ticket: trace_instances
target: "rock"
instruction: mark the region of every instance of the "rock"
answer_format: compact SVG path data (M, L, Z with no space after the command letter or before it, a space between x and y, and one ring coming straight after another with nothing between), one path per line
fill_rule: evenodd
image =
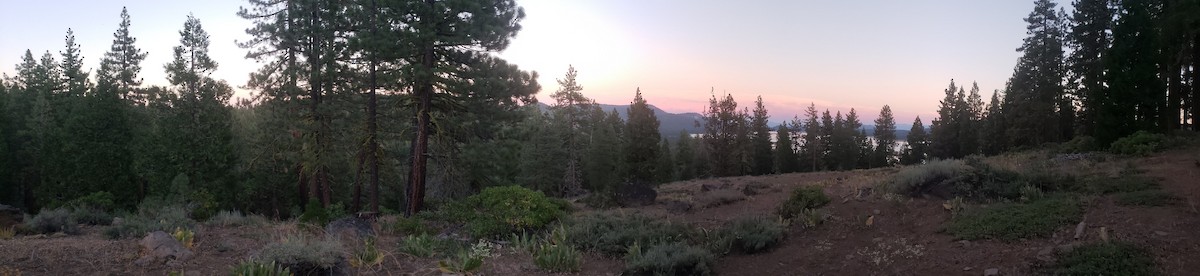
M51 233L50 238L61 238L69 236L65 233L61 232L56 232L52 234Z
M121 217L114 217L112 220L111 225L115 227L115 226L119 226L123 225L124 221L125 220Z
M1166 232L1160 231L1155 231L1154 233L1159 236L1165 236L1170 235Z
M1048 255L1052 254L1053 252L1054 247L1046 247L1038 252L1038 254L1039 256Z
M763 190L770 188L770 185L761 182L753 181L744 185L741 190L743 194L747 196L751 196L761 194Z
M1099 232L1099 233L1101 240L1106 242L1109 241L1109 236L1106 227L1100 227Z
M332 236L342 238L351 238L360 239L376 235L370 222L364 219L353 217L347 217L330 222L326 227L326 234Z
M874 215L878 215L882 213L881 212L879 209L874 209L873 212Z
M964 266L963 271L969 271L973 269L972 267L965 267Z
M193 252L185 247L171 236L163 231L156 231L148 234L140 242L143 253L143 257L135 261L135 265L142 266L167 263L178 265L194 256Z
M1084 231L1086 227L1086 223L1082 221L1076 226L1075 231L1074 239L1080 239L1083 237Z
M700 187L700 191L703 192L707 192L716 189L716 187L712 185L708 184L701 184Z
M996 276L1000 275L1000 270L997 268L988 268L990 269L986 269L984 273L984 276Z
M618 186L616 200L618 204L623 207L637 207L650 205L654 204L657 197L657 193L649 184L642 182L632 181L625 183L619 187Z

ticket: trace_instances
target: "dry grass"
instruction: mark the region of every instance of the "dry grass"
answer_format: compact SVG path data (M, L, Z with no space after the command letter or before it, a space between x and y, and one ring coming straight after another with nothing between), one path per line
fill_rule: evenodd
M11 227L4 228L0 228L0 240L5 240L12 239L15 235L15 231L16 233L14 226L9 226Z

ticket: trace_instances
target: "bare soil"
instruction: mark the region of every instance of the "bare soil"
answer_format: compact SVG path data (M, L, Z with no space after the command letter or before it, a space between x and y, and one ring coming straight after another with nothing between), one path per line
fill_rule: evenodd
M1155 256L1159 271L1166 275L1189 275L1200 269L1200 222L1200 150L1191 149L1171 151L1149 157L1113 160L1106 163L1131 163L1146 175L1158 179L1163 189L1181 198L1180 203L1161 207L1132 207L1115 205L1111 196L1090 197L1084 220L1086 229L1083 239L1074 239L1075 225L1063 226L1052 237L1011 242L991 241L960 241L942 231L951 216L939 199L885 197L871 189L897 172L897 168L709 179L671 183L660 186L658 205L611 210L605 212L638 212L711 229L735 218L750 216L774 216L774 211L793 187L821 186L834 201L820 210L828 215L825 223L813 228L790 226L787 239L776 249L756 255L730 254L719 259L714 268L717 275L982 275L986 269L999 269L1002 275L1043 274L1040 268L1053 263L1054 252L1099 239L1099 228L1106 228L1111 238L1144 246ZM0 240L0 272L15 269L25 275L165 275L170 272L183 272L187 275L226 275L235 264L255 254L285 226L275 225L260 227L198 227L194 257L176 268L160 264L143 267L133 263L141 254L137 239L110 240L101 235L102 227L85 227L82 235L19 236L10 240ZM441 275L434 258L417 258L396 252L397 236L384 233L377 244L388 254L382 265L370 268L352 268L351 273L365 275ZM502 248L497 256L486 261L479 275L553 275L536 269L529 255ZM587 252L580 272L572 275L620 275L623 262ZM692 206L689 211L678 210L679 202ZM1111 171L1115 166L1092 166Z

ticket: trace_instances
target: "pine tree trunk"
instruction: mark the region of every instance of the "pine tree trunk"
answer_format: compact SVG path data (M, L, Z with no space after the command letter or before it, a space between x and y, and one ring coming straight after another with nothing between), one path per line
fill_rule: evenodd
M370 211L378 215L379 211L379 146L377 140L377 130L378 126L377 115L377 72L378 58L372 53L369 76L369 85L372 86L368 96L367 109L368 115L367 119L368 151L368 170L370 189ZM372 0L372 33L378 33L378 25L377 21L378 15L377 1Z
M422 69L427 70L419 79L414 91L417 102L416 115L415 135L412 142L410 175L408 189L408 203L405 213L406 217L410 217L421 210L425 194L425 181L430 119L433 92L432 73L434 66L434 48L430 42L423 50L421 64Z
M1198 115L1200 115L1200 100L1200 32L1193 34L1191 70L1191 77L1192 81L1190 101L1191 105L1190 109L1191 129L1194 131L1200 131L1200 128L1196 119Z

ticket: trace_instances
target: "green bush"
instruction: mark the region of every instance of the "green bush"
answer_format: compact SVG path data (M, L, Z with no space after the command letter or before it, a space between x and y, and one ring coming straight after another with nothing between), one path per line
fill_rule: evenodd
M235 266L230 274L233 276L291 276L292 274L287 268L283 268L272 262L265 263L253 261L243 261Z
M104 234L108 237L113 239L122 238L141 238L147 233L155 231L173 232L176 229L194 229L195 222L191 218L187 207L179 205L161 205L157 203L150 203L148 204L144 202L136 214L125 216L121 224L111 226L105 230Z
M1178 198L1168 192L1160 190L1145 190L1143 191L1129 192L1116 195L1115 203L1124 206L1131 206L1135 205L1142 206L1163 206L1171 204L1179 200Z
M1053 274L1060 275L1156 275L1154 258L1148 252L1134 245L1120 242L1105 242L1085 245L1064 253L1060 253Z
M1100 146L1096 139L1090 136L1077 136L1074 138L1059 145L1056 151L1059 153L1079 153L1090 152L1100 150Z
M435 231L425 224L424 220L418 217L398 217L394 223L390 224L390 230L394 233L400 235L414 235L429 234Z
M1144 131L1139 131L1127 136L1119 139L1113 142L1110 146L1110 151L1116 154L1144 156L1167 148L1168 144L1168 137L1163 134L1151 133Z
M68 204L75 209L88 209L102 211L104 212L113 211L115 207L114 200L114 196L110 193L106 191L101 191L90 194L86 196L80 197L73 200Z
M538 230L557 220L566 213L563 206L564 202L551 200L542 193L517 186L488 187L478 194L473 195L458 203L446 204L441 211L442 218L454 221L465 222L468 230L475 238L491 238L502 237L525 230Z
M305 207L302 215L297 219L301 222L323 226L328 224L331 219L329 212L323 207L319 201L313 199L308 202Z
M72 219L68 210L64 208L56 209L43 209L34 217L26 219L26 227L30 230L36 233L48 234L58 232L74 235L80 233L80 229L76 221Z
M917 196L931 192L942 186L946 186L945 182L950 181L972 169L960 160L934 160L922 165L906 167L895 175L891 181L885 183L884 189L892 193L913 196Z
M987 164L978 156L971 156L961 160L947 160L933 161L923 165L904 169L891 180L885 183L885 189L889 192L914 196L929 194L946 198L961 197L978 200L995 199L1018 199L1029 193L1028 187L1052 191L1071 190L1076 183L1074 178L1068 175L1058 174L1041 165L1034 165L1020 173L994 167Z
M793 190L790 194L789 198L777 208L776 213L781 217L785 219L791 219L803 213L805 209L813 209L821 207L829 203L830 200L821 187L801 187Z
M320 239L298 235L285 237L280 241L266 245L254 259L260 262L274 262L297 274L304 275L322 275L329 274L340 275L346 266L345 252L340 242L332 238Z
M784 226L772 219L761 217L753 217L739 219L729 222L721 229L718 232L715 239L708 239L712 242L717 243L716 247L720 252L735 251L751 254L765 251L779 245L783 240L785 236L785 231Z
M994 206L989 208L968 211L962 215L953 218L946 230L953 235L961 239L971 240L984 239L998 239L1004 241L1013 241L1024 238L1047 237L1060 227L1078 222L1084 211L1078 201L1072 198L1057 197L1039 200L1023 204L1010 204Z
M593 213L574 218L565 228L566 235L572 238L566 241L579 249L596 251L611 256L619 256L627 252L627 248L635 244L654 244L684 241L690 236L691 231L687 226L639 215L633 215L613 214L609 215Z
M652 246L643 251L636 247L630 250L625 258L626 264L626 272L636 275L707 275L711 274L710 268L715 259L714 255L708 251L698 247L692 246L679 242L663 243Z

